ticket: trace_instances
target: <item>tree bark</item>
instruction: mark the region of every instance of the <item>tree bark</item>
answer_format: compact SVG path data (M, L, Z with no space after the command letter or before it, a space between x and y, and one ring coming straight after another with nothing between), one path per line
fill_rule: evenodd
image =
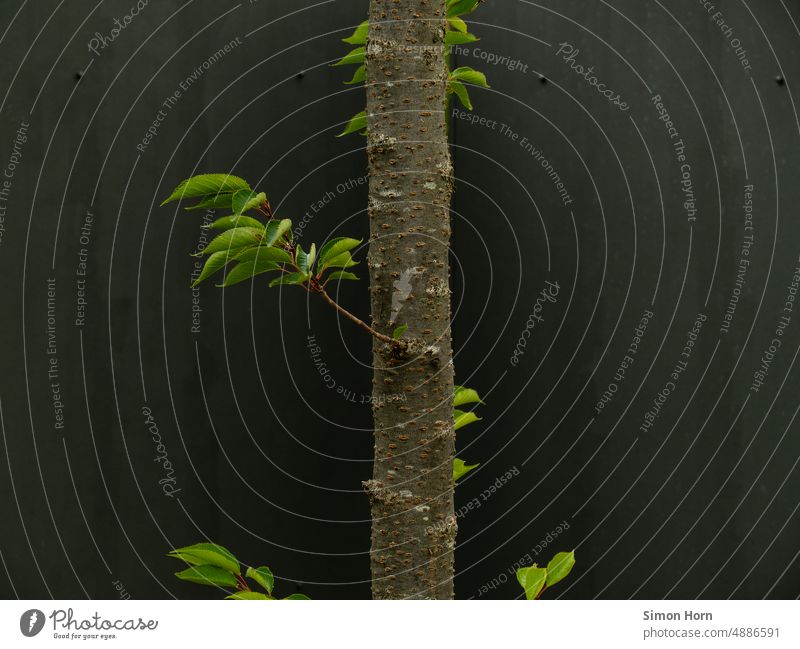
M445 113L447 76L444 41L446 26L445 0L370 0L367 58L367 87L370 243L368 256L373 328L389 336L398 325L408 325L402 349L374 339L373 407L375 427L375 460L372 480L365 483L372 513L372 590L374 599L428 598L453 599L453 554L456 532L453 504L452 462L454 455L453 404L453 371L450 323L449 252L452 175Z

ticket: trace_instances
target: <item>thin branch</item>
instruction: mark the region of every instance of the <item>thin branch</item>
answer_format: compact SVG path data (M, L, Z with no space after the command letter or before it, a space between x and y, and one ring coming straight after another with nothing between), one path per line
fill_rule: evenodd
M368 325L356 316L345 309L329 296L329 294L321 286L317 285L312 288L321 295L323 299L342 315L347 318L379 340L387 344L397 347L405 347L405 343L390 337L377 331Z

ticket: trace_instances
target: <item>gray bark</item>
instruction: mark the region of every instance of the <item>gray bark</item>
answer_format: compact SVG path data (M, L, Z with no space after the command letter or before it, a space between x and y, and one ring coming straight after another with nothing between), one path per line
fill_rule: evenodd
M365 483L372 512L372 590L374 599L424 598L451 599L456 526L453 511L452 459L454 455L452 350L450 327L449 251L452 178L445 113L447 74L444 43L446 23L445 0L370 0L367 54L367 86L370 244L368 256L373 328L388 335L399 325L408 325L404 349L374 340L374 383L375 458L373 479Z

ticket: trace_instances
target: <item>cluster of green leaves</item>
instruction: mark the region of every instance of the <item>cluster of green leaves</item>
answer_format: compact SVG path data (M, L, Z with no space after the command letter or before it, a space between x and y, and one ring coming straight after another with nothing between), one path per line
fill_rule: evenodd
M267 272L276 272L277 276L270 282L269 286L298 285L312 291L321 291L329 281L358 280L358 276L346 270L358 264L352 257L351 251L360 244L361 240L344 237L329 240L318 250L313 242L307 251L293 240L291 219L275 219L265 193L254 191L245 180L226 174L204 174L184 180L162 204L185 199L200 199L197 204L184 208L188 210L207 209L225 210L232 213L215 220L206 227L221 231L197 256L207 256L203 269L191 286L196 286L232 263L219 287L228 287ZM267 219L265 223L248 214L256 212Z
M519 568L516 573L517 579L524 590L527 600L534 600L539 599L546 589L556 584L568 576L575 564L575 552L558 552L545 567L540 567L535 563L529 567Z
M248 600L273 600L278 599L273 595L274 577L268 566L248 567L243 575L239 561L230 551L220 545L212 543L199 543L191 546L179 548L169 552L167 556L184 561L189 567L174 574L178 579L204 585L236 590L225 599ZM309 599L306 595L294 594L281 599ZM248 579L256 583L264 592L251 589Z
M468 26L461 16L472 13L483 0L447 0L447 20L448 28L445 35L445 44L449 49L453 46L473 44L478 41L478 37L468 31ZM366 47L370 21L364 21L359 25L351 36L341 40L355 47L333 66L342 66L353 65L357 66L352 78L345 84L354 85L366 82ZM456 95L463 106L469 110L473 109L466 84L489 88L485 74L466 65L449 71L448 79L447 96ZM339 137L353 133L366 134L367 118L366 110L354 115ZM447 57L449 69L450 52L448 48Z
M484 404L476 390L456 385L454 392L454 429L457 430L467 425L482 420L471 410L466 411L459 408L461 406L476 404ZM453 477L456 482L469 472L479 466L479 464L467 465L462 459L454 458L453 463Z
M526 598L530 600L538 599L547 588L563 580L571 571L575 563L575 557L574 552L561 552L555 555L545 568L540 568L535 562L532 566L518 569L516 574L519 582L525 590ZM473 389L456 385L454 392L454 426L455 430L481 420L472 410L460 410L460 406L484 403L477 392ZM468 465L461 459L453 458L453 477L456 482L480 464Z
M448 90L448 94L455 94L458 98L464 107L471 111L473 110L473 106L471 102L467 88L464 84L466 83L484 88L489 88L485 74L467 66L462 66L453 70L449 73Z
M521 568L517 571L517 579L525 590L526 598L530 600L539 598L545 589L559 582L569 574L575 563L574 552L562 552L555 555L545 568L540 568L535 562L531 567ZM454 426L455 430L481 420L473 411L459 409L463 405L484 404L476 390L456 385L454 392ZM456 482L480 464L468 465L461 459L453 458L453 477Z

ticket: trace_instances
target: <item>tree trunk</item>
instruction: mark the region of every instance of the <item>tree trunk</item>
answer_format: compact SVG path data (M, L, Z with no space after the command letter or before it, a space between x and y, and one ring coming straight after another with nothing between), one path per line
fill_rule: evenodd
M452 348L450 326L449 251L452 177L446 122L445 0L370 0L367 70L370 248L368 254L373 328L390 336L397 326L408 325L403 349L374 340L373 404L375 427L375 457L373 479L365 483L371 506L372 521L372 590L374 599L428 598L453 599L453 554L456 530L453 508L452 460L454 456Z

